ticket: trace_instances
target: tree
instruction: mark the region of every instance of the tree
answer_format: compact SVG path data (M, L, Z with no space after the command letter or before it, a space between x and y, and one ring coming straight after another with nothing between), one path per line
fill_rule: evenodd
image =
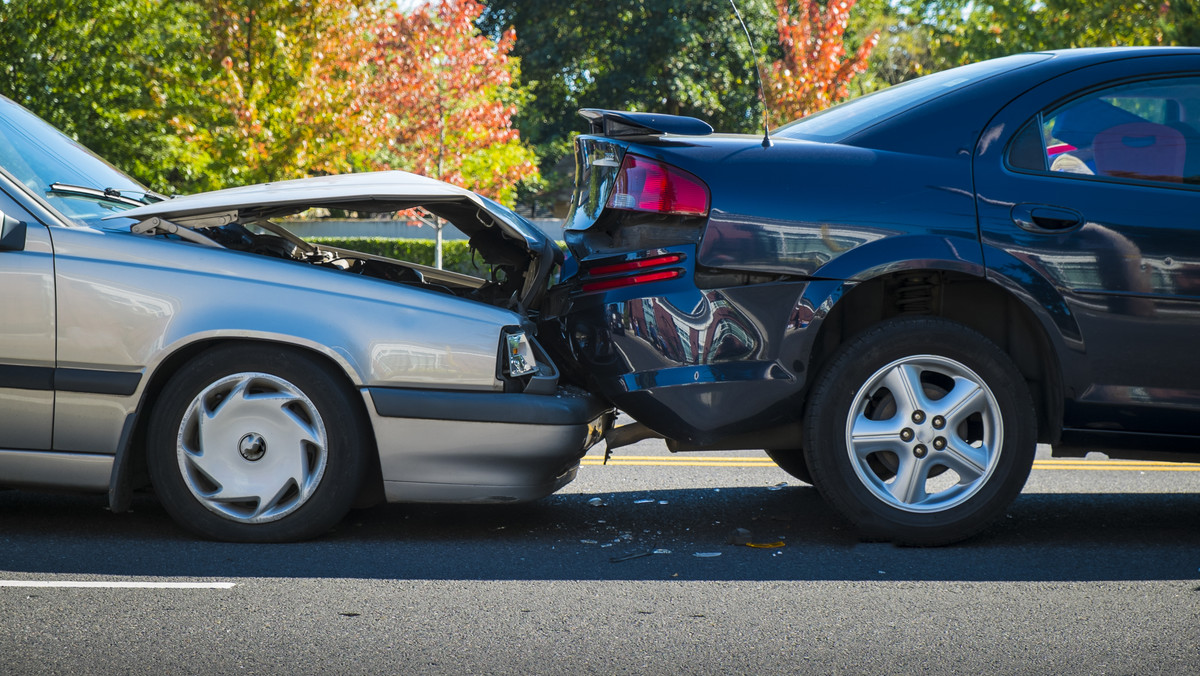
M298 4L284 0L206 0L210 41L203 54L217 72L197 87L206 103L171 119L201 168L190 188L204 189L361 169L369 140L362 133L371 111L362 98L369 39L366 29L375 15L372 0L312 0Z
M450 182L511 203L518 185L538 179L534 152L523 143L512 121L522 94L517 86L518 62L510 56L516 36L510 28L495 41L480 33L474 23L484 10L477 0L442 0L435 5L422 6L407 13L396 8L385 13L370 31L375 36L367 59L371 69L362 92L367 105L373 108L371 134L380 144L370 161L379 168L401 168Z
M909 0L904 4L930 31L930 48L935 57L934 68L944 68L1020 52L1077 47L1129 46L1160 44L1163 39L1163 11L1168 6L1160 0L995 0L991 2L977 2L973 0Z
M755 131L762 118L753 54L727 1L659 0L490 0L478 24L495 40L513 27L519 37L511 53L520 58L522 75L530 96L516 118L521 135L538 149L549 190L558 191L570 183L573 164L564 158L571 152L571 136L587 127L576 111L584 107L662 112L703 118L721 131ZM760 46L774 45L773 14L768 0L738 0L748 26Z
M855 0L832 0L824 6L814 0L800 0L798 12L793 15L788 0L776 0L778 34L784 57L774 63L766 79L766 95L771 116L781 123L822 110L846 97L850 80L866 69L868 56L878 41L879 32L870 33L851 57L846 55L844 36Z
M1160 24L1163 31L1163 43L1172 45L1191 46L1200 45L1200 0L1169 0L1165 5Z
M66 3L59 0L24 0L0 3L0 52L6 56L0 70L0 94L10 97L154 189L167 192L187 182L196 170L168 119L199 104L193 83L212 76L208 63L193 56L204 51L206 18L203 8L193 2L168 2L164 0L83 0Z

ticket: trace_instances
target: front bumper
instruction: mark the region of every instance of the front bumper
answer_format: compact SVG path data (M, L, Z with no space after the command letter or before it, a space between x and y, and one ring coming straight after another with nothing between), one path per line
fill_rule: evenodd
M611 408L596 397L574 388L559 387L554 395L508 393L435 391L389 388L367 388L362 391L374 430L388 502L495 503L530 501L553 493L574 478L581 458L603 435L615 416Z

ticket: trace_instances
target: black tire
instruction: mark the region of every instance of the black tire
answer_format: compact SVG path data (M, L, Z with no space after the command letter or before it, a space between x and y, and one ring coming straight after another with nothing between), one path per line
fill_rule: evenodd
M813 483L802 448L789 448L785 449L763 449L769 458L781 469L798 480L808 484Z
M819 375L810 393L804 417L804 444L808 468L821 496L871 538L928 546L952 543L974 535L1001 517L1025 484L1036 452L1036 420L1027 384L1008 356L986 337L964 326L941 318L896 318L876 325L840 347Z
M364 435L369 425L343 377L330 366L299 351L277 346L230 345L214 348L197 356L171 377L153 409L147 435L147 461L154 488L166 510L179 524L208 539L241 542L287 542L311 538L326 532L345 516L362 486L369 446Z

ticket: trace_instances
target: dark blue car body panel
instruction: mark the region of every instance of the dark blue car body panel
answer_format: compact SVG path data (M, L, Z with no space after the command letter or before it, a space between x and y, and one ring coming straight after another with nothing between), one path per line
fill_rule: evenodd
M579 274L559 287L562 345L581 366L580 377L619 407L669 439L700 445L796 422L802 413L807 385L834 344L879 318L909 312L946 315L973 326L1003 345L1026 374L1039 407L1039 439L1056 444L1056 452L1137 448L1190 452L1196 448L1200 399L1200 237L1196 224L1200 185L1167 186L1119 180L1086 180L1012 169L1005 160L1013 138L1037 113L1090 89L1129 78L1200 73L1200 49L1153 48L1132 50L1076 50L1024 57L978 81L934 96L827 143L776 135L768 148L759 136L579 137L576 200L567 224L566 241L580 263ZM711 190L708 218L643 215L604 208L616 169L626 152L658 160L699 177ZM687 273L676 280L585 293L589 267L677 252ZM1078 228L1048 233L1021 228L1022 214L1065 211L1084 216ZM895 307L872 308L872 295L881 290Z

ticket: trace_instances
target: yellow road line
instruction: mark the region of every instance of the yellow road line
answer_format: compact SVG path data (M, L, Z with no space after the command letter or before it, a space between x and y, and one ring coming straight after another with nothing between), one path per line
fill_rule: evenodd
M1176 463L1156 461L1048 459L1034 461L1033 468L1040 470L1120 471L1189 472L1200 472L1200 463ZM717 457L709 458L657 456L618 456L610 459L607 464L613 466L702 467L733 467L737 468L774 467L775 463L768 458L742 457ZM604 464L602 456L586 456L580 463L586 466L600 466Z

